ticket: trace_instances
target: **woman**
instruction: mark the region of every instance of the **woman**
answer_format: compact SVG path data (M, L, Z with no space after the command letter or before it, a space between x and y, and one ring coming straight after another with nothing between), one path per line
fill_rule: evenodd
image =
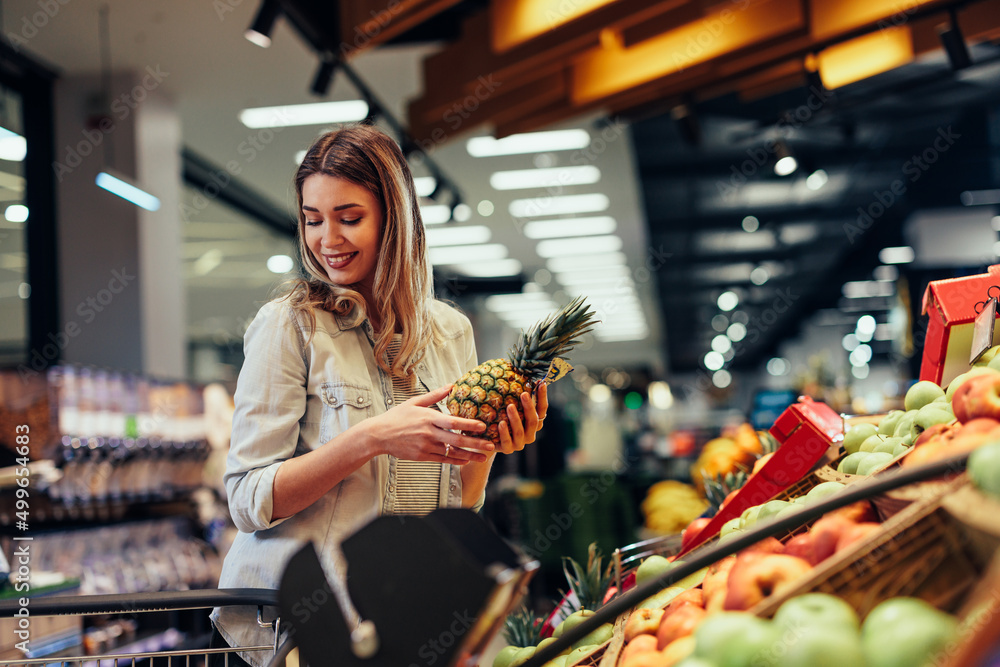
M286 562L307 541L312 541L345 613L357 620L343 587L345 565L338 545L344 538L380 514L423 514L438 506L482 507L488 475L496 452L492 443L460 432L482 433L486 428L478 421L453 417L441 408L454 380L477 364L469 319L433 297L424 233L411 173L397 144L377 129L363 125L325 134L309 149L294 178L299 210L299 251L310 278L296 281L285 296L263 305L245 334L245 361L238 380L232 438L225 479L231 515L240 532L226 558L219 587L277 588ZM527 393L522 394L523 424L513 404L507 408L509 424L501 422L500 452L511 453L533 442L547 409L545 385L537 390L538 409ZM258 628L255 609L222 608L212 614L220 638L231 646L269 644L271 631ZM257 665L265 658L245 656Z

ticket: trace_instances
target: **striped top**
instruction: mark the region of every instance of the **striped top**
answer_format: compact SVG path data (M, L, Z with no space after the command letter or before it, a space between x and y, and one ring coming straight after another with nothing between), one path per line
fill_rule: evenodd
M439 499L442 464L431 461L414 461L397 459L395 467L396 491L395 502L389 514L424 515L439 507ZM393 402L398 404L426 392L427 388L421 385L415 375L410 378L393 377ZM390 365L395 361L401 346L401 334L396 334L388 347L387 354Z

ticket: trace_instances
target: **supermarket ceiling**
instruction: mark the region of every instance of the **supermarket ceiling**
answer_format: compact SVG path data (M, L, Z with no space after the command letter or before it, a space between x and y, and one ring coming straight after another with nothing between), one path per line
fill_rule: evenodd
M610 206L587 217L614 217L638 303L646 313L646 338L617 342L610 336L583 355L588 364L649 365L684 372L701 368L715 338L725 331L744 340L725 354L732 368L757 368L811 311L840 304L843 279L870 280L882 248L904 244L903 222L914 210L959 205L959 193L996 182L999 133L995 111L1000 97L1000 6L995 2L859 0L631 0L574 2L513 0L428 0L325 3L285 0L268 49L254 48L242 36L262 4L257 0L114 2L109 3L113 64L138 70L157 63L170 73L163 88L177 100L187 147L218 165L236 156L249 131L235 119L242 108L316 101L308 90L323 51L343 55L389 113L404 121L473 207L467 226L486 226L530 281L553 267L541 244L527 239L514 201L552 193L552 189L498 191L489 180L495 171L547 167L590 166L599 169L599 184L558 184L559 194L609 193ZM26 44L26 49L70 74L98 73L97 0L66 3ZM291 210L290 180L294 153L315 137L317 128L290 128L277 132L263 159L245 162L241 178L277 210ZM470 136L581 127L590 134L583 151L473 158L465 147ZM3 3L4 33L16 31L40 6L27 0ZM942 43L960 55L948 10L954 4L972 64L949 60ZM897 181L910 185L868 223L858 224L858 208L872 210ZM189 303L195 321L225 312L227 299ZM441 269L458 298L473 293L477 280ZM360 91L337 74L328 99L355 99ZM787 152L799 161L796 172L778 177L774 163ZM557 298L575 288L557 275L544 289ZM934 163L916 167L910 157L934 150ZM557 254L571 242L562 239L544 246ZM476 204L488 199L497 213L489 216ZM189 262L205 258L191 251Z

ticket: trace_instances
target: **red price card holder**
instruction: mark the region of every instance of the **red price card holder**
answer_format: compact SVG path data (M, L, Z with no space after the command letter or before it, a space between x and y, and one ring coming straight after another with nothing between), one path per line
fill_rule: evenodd
M784 411L769 430L781 444L776 452L757 474L753 475L740 490L690 542L677 556L680 557L717 535L725 523L740 516L748 508L766 502L803 477L820 461L832 446L839 446L844 434L844 422L842 417L825 404L804 396Z

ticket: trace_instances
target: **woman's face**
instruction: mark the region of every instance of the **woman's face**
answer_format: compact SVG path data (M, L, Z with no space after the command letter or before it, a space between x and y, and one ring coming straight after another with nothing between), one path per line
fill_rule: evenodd
M305 222L304 235L306 245L320 267L324 267L331 282L340 285L359 285L364 296L370 299L383 221L380 203L366 188L345 179L324 174L313 174L305 179L302 185L302 210Z

